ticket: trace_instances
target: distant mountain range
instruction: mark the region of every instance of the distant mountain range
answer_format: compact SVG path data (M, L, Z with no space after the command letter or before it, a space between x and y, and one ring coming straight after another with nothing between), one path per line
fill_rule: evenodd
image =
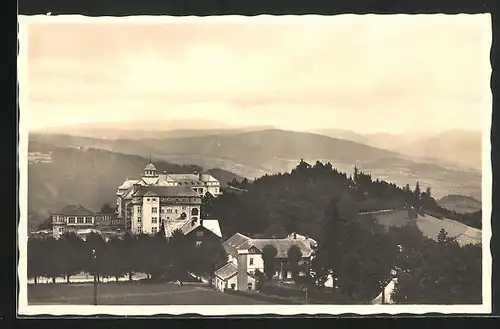
M342 131L344 139L328 137L323 134L286 131L274 129L238 129L232 129L185 130L166 131L164 137L125 138L113 139L73 136L57 134L31 134L30 140L61 147L87 147L148 157L150 150L155 158L178 164L192 164L207 168L220 168L252 179L270 173L290 171L302 159L311 162L318 160L331 162L333 166L351 174L354 165L372 174L374 178L379 178L401 185L409 184L413 187L418 180L423 188L431 186L434 195L438 198L451 194L468 195L481 201L481 172L477 170L469 170L433 158L421 159L378 147L371 146L361 142L363 138L347 131ZM348 139L351 134L351 139L358 138L358 143ZM449 153L458 151L453 149Z
M149 160L135 155L123 154L102 150L89 150L73 148L58 147L51 144L47 144L30 141L29 146L29 152L51 152L51 163L33 163L28 165L28 197L29 223L30 227L36 227L41 221L45 220L50 212L58 210L67 204L81 204L95 211L99 210L105 202L112 206L116 205L116 188L127 178L132 179L140 176ZM198 166L181 166L162 161L154 161L158 171L166 171L172 173L190 173L203 170ZM234 178L241 180L240 176L221 169L208 169L207 171L219 180L224 186Z
M331 129L329 130L320 130L317 132L327 136L349 140L383 149L389 150L415 158L418 158L440 164L452 164L471 169L481 170L482 166L482 138L481 131L452 130L441 133L426 133L413 132L402 134L378 133L362 135L348 130L341 130Z

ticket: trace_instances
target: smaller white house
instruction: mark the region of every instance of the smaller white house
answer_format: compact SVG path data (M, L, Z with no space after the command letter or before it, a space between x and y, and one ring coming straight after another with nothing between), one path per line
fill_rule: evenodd
M279 279L286 280L292 279L292 274L288 266L288 250L293 246L299 247L302 254L302 260L299 261L299 265L307 265L311 257L312 251L311 240L299 238L295 235L289 238L281 239L253 239L242 234L236 233L222 244L228 256L228 263L215 272L216 279L214 285L219 289L251 290L255 289L256 270L264 274L264 262L262 253L265 247L269 245L274 247L277 252L275 256L275 277Z
M215 272L215 278L214 285L218 290L223 291L226 289L239 290L238 287L242 285L242 283L246 286L247 290L254 290L255 288L256 279L255 276L247 272L239 273L237 266L232 263L228 263Z

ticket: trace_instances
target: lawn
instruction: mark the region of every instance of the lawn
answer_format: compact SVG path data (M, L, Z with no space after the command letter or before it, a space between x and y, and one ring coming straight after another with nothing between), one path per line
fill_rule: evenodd
M183 286L177 286L171 283L157 284L133 283L107 283L98 285L98 305L105 305L216 305L241 305L268 304L265 302L239 296L229 295L213 289L207 285L201 284L186 284ZM28 304L53 304L92 305L93 301L93 284L89 283L71 284L59 284L28 284Z
M481 230L475 229L456 221L448 219L439 219L427 214L424 216L419 215L415 222L420 230L421 230L426 237L436 240L440 230L443 229L447 232L449 237L457 238L457 241L462 245L470 243L481 243ZM378 222L385 227L395 226L401 227L413 221L408 218L408 211L395 211L393 212L376 215Z

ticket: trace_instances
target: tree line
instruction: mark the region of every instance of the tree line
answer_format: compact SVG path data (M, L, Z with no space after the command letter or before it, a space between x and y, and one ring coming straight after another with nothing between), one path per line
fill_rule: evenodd
M312 282L318 287L322 287L328 274L332 273L336 280L336 286L332 298L346 302L366 302L376 297L393 278L397 278L393 298L397 304L428 304L481 303L481 270L482 264L481 249L480 245L468 245L461 247L455 239L449 238L443 228L436 240L425 237L414 223L401 227L382 228L374 219L370 221L363 221L341 214L340 208L345 201L333 200L325 212L323 231L311 262Z
M413 207L421 212L426 212L439 218L447 217L477 228L481 227L481 211L470 214L461 214L442 208L433 197L431 188L427 187L422 191L418 181L412 190L409 184L400 188L396 184L373 178L355 167L353 174L349 175L333 167L331 163L324 163L317 161L313 166L302 160L291 172L263 176L252 181L230 182L234 186L244 189L248 192L239 194L227 192L216 198L207 195L203 200L202 211L205 216L219 218L224 232L229 236L237 232L255 236L284 236L293 231L312 236L321 235L323 213L331 199L348 196L353 200L355 211L366 212L387 209L403 209L407 207Z
M169 281L184 280L189 272L202 276L210 277L216 269L227 262L227 257L220 243L204 243L199 249L193 241L179 231L175 231L172 237L167 240L161 232L153 236L144 234L140 235L132 235L127 233L121 237L114 237L106 241L99 233L90 233L85 240L73 233L65 233L59 240L52 237L28 237L28 258L27 263L28 277L34 279L35 283L40 276L51 278L53 283L59 277L64 277L68 283L73 275L83 272L100 278L105 277L117 280L126 274L130 282L134 273L145 273L147 278L154 281L163 280Z

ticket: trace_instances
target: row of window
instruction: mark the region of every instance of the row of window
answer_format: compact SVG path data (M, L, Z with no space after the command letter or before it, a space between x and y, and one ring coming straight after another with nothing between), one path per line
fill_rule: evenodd
M151 223L155 224L158 223L158 217L152 217L151 219ZM142 217L138 217L137 220L138 223L142 223ZM162 223L162 221L160 218L160 223Z
M179 202L189 202L190 200L189 198L168 198L161 197L160 200L162 201L169 200ZM159 201L158 198L146 198L146 201L149 202L157 202ZM200 200L198 199L192 198L191 201L193 201L194 202ZM203 193L203 189L199 189L199 193ZM137 201L140 201L140 199L137 199ZM197 192L196 189L195 189L196 193ZM217 194L217 191L216 192Z
M175 214L178 214L178 209L176 209L166 208L166 213L171 215L173 210ZM196 216L200 213L199 212L198 208L193 208L191 211L191 215ZM152 207L151 210L152 213L158 213L158 207ZM142 208L140 205L137 209L138 213L142 213ZM161 214L165 213L165 208L161 208L160 211ZM186 210L186 207L184 206L183 205L182 210Z

